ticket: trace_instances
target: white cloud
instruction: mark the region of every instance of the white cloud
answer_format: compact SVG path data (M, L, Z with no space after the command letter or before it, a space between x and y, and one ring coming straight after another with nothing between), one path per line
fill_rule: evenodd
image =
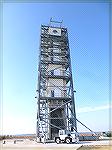
M36 131L36 124L35 120L31 119L27 117L26 118L22 117L17 117L17 118L14 116L8 116L10 115L6 116L3 118L3 122L2 127L3 125L2 132L4 134L24 134L35 133Z
M77 113L82 113L86 112L84 113L89 112L98 111L112 108L112 105L107 104L107 105L100 106L92 107L87 107L79 108L77 109Z

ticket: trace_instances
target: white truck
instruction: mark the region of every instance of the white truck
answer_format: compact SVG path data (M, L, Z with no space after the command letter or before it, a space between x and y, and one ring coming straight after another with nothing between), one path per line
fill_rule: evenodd
M79 136L77 132L73 132L64 130L59 130L59 136L55 137L55 142L58 144L62 142L64 142L68 144L74 142L74 143L78 143L79 141Z

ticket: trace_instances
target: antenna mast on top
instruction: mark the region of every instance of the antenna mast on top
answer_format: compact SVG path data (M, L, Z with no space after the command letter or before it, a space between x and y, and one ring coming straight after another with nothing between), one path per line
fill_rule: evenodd
M55 27L56 24L56 27L58 23L59 27L61 27L63 22L63 20L61 21L56 21L52 19L54 18L50 18L50 21L49 26L51 26L51 25Z

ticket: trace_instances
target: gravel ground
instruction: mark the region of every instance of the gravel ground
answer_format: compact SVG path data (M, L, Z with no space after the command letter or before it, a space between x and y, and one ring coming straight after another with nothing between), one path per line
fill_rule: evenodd
M107 140L103 141L85 141L81 142L78 144L66 144L62 143L64 144L48 143L44 144L35 142L36 141L31 141L27 139L22 141L22 139L20 142L20 140L15 143L17 144L14 144L14 139L12 140L6 140L6 142L4 145L2 140L0 143L0 149L3 150L24 150L22 149L27 150L25 149L32 150L45 150L43 149L48 150L61 150L59 149L64 150L76 150L82 146L95 146L110 145L112 146L112 139L111 141Z

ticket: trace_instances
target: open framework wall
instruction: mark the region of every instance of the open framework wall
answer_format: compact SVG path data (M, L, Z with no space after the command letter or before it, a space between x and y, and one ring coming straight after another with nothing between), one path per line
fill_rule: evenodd
M37 138L41 138L41 137L45 136L46 140L48 139L52 139L56 136L57 136L60 129L70 130L72 129L77 130L76 119L75 109L74 94L73 88L72 73L71 69L70 52L68 38L67 28L48 26L42 25L41 27L40 44L39 61L38 76L38 80L37 101Z

